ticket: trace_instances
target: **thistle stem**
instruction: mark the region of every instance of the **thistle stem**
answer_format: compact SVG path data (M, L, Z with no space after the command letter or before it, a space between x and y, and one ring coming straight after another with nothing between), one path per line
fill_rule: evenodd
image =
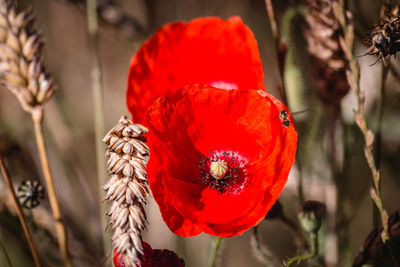
M382 65L381 75L380 92L380 96L378 104L378 106L377 123L375 136L375 150L376 166L379 170L380 167L382 150L381 142L382 136L382 126L384 110L385 92L385 85L388 74L390 67L390 61L387 62L388 66L386 66ZM373 209L373 223L374 227L378 227L379 215L379 211L378 211L376 206L374 204Z
M17 213L29 245L35 264L36 267L41 267L37 251L32 238L27 222L25 216L16 196L10 177L3 161L1 154L0 155L0 168L3 176L7 184L11 194ZM9 263L9 259L7 256L6 258ZM3 246L2 243L1 246Z
M311 240L311 253L303 255L300 255L296 256L289 260L289 261L286 265L286 267L288 267L293 266L291 265L301 262L299 261L307 260L311 259L317 256L318 254L319 249L318 244L318 234L316 233L312 233L310 234Z
M43 109L39 108L39 109L31 113L34 125L35 136L38 149L43 172L50 204L53 214L55 221L59 247L62 256L65 264L67 267L71 267L72 263L70 255L68 250L67 237L65 226L63 222L62 216L59 203L54 184L52 175L49 164L46 146L44 138L43 130L42 125L42 117Z
M105 133L104 104L103 93L102 74L98 44L98 27L97 4L97 0L86 0L87 8L87 25L90 38L91 54L91 84L93 97L94 109L95 146L96 148L96 157L98 188L99 199L102 200L104 197L104 193L101 186L105 184L107 180L107 176L105 170L106 163L104 155L104 146L102 142L102 139ZM107 210L107 205L102 205L99 200L100 217L101 219L102 229L106 229L107 225L106 219L104 215ZM111 249L110 240L104 235L102 235L103 249L105 253Z
M218 254L222 239L221 237L216 237L213 243L213 248L211 256L211 260L210 267L216 267L217 262Z
M380 88L380 96L378 104L377 124L376 135L376 142L375 140L376 146L375 152L376 162L377 168L380 168L381 156L381 142L382 126L384 110L385 102L385 86L389 70L391 66L390 61L388 61L387 66L382 65L382 70Z

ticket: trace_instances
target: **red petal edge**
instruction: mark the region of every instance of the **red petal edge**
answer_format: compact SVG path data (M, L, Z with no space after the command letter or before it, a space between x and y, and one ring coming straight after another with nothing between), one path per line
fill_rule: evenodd
M257 43L251 30L244 24L240 18L235 16L225 20L215 17L198 18L188 22L177 22L164 25L149 39L145 42L131 60L128 77L127 96L127 105L136 123L145 123L145 113L154 100L167 93L172 92L186 85L198 83L211 85L215 87L227 89L248 88L264 90L264 76Z
M178 257L176 253L172 251L165 249L159 250L161 249L155 249L153 250L149 244L143 241L143 245L144 253L143 258L141 262L137 264L137 267L184 267L185 265L184 261ZM114 254L113 261L115 267L126 267L123 255L119 253L114 249Z

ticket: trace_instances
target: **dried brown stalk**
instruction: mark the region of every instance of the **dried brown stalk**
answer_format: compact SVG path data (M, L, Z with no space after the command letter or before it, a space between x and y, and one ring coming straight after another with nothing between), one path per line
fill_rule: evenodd
M362 249L354 260L353 267L360 267L368 265L373 266L391 266L390 257L390 253L387 248L382 242L380 235L382 228L374 228L365 240ZM393 250L394 254L398 261L400 261L400 212L398 211L389 217L388 223L391 240L393 246Z
M104 98L102 78L102 71L100 59L100 54L98 44L98 16L96 7L97 3L97 0L86 0L87 21L87 25L89 36L91 51L91 82L93 101L94 127L95 133L96 161L98 186L99 192L99 199L104 198L104 191L99 187L107 181L107 176L104 169L106 162L104 156L104 147L101 140L105 133L104 104ZM102 228L106 228L107 224L106 218L101 215L107 211L107 206L99 204ZM109 250L111 245L108 237L104 235L102 236L103 246L103 253Z
M0 155L0 169L3 176L8 186L10 192L20 221L25 234L34 259L35 265L37 267L41 267L36 247L33 241L26 219L21 206L18 200L15 192L10 178L7 170L3 161L1 154Z
M144 136L148 131L145 127L138 124L133 124L126 116L122 116L118 124L113 129L112 128L102 141L108 145L106 154L109 158L107 164L108 175L111 176L103 188L106 192L105 200L111 201L111 205L106 214L110 217L110 224L114 231L112 238L113 248L123 255L124 255L125 263L128 267L134 267L140 261L140 257L143 253L141 231L145 229L147 224L146 215L143 207L149 194L146 167L149 156L149 150L145 142L146 140Z
M343 0L334 3L334 11L335 17L339 20L343 30L344 36L339 39L342 48L349 62L349 68L346 72L348 82L352 90L356 93L358 102L357 110L354 111L355 120L364 137L365 145L364 150L365 156L373 177L373 188L371 188L370 193L371 197L379 211L383 228L381 235L382 241L389 249L391 252L390 243L390 237L388 227L388 215L383 205L381 190L381 175L380 171L377 167L375 158L373 153L374 141L374 135L368 127L367 123L364 103L365 99L365 95L360 88L360 71L358 63L353 52L354 39L354 24L352 20L352 14L345 9ZM394 258L393 253L391 258Z
M279 33L278 27L276 22L272 0L265 0L266 8L268 16L275 45L276 54L278 63L279 72L282 82L280 86L279 84L279 90L283 103L287 104L287 98L285 86L283 80L284 75L285 61L287 49L287 44L282 39Z
M46 71L41 58L41 49L43 45L41 34L33 28L34 16L30 8L18 14L13 6L8 6L5 0L0 0L0 82L15 95L23 108L26 112L30 113L34 124L35 135L45 180L46 182L50 203L56 223L60 249L62 255L67 266L72 266L71 260L68 252L66 231L62 218L60 209L48 160L47 152L41 123L43 118L44 104L50 100L56 89L53 81L50 76Z

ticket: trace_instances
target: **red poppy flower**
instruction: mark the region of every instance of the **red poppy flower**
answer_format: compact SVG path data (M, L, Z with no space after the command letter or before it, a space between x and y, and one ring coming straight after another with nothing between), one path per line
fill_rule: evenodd
M184 236L196 235L202 232L223 237L228 237L242 233L262 220L279 196L286 182L289 171L294 161L297 137L290 115L286 116L287 108L271 95L259 90L229 90L219 89L206 85L190 85L158 99L149 109L147 118L150 130L148 139L151 155L148 165L148 179L154 197L160 208L164 220L174 233Z
M177 256L176 253L166 249L161 249L163 250L157 249L153 250L150 245L143 241L144 254L141 262L137 264L137 267L184 267L185 265L184 261ZM114 250L114 255L113 260L115 267L126 267L123 255L122 255Z
M233 17L227 20L214 17L193 19L190 23L180 22L168 24L159 29L150 39L146 41L133 57L131 61L128 79L127 104L135 122L145 124L145 115L148 107L160 96L179 89L188 84L208 84L218 88L233 89L257 89L264 90L264 76L256 40L248 27L244 25L239 17Z

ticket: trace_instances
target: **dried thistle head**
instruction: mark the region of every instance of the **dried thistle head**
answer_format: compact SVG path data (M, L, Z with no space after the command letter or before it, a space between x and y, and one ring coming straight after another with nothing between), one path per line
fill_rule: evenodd
M43 45L41 34L34 29L33 25L35 18L30 8L17 14L14 6L6 4L6 0L0 0L0 82L16 96L25 111L30 112L34 112L51 98L55 91L54 82L46 71L41 58L41 49Z
M110 217L110 225L114 232L112 239L113 247L116 251L124 256L126 266L136 266L136 263L140 261L140 255L143 255L143 248L142 244L141 231L145 229L147 224L146 217L143 206L146 202L149 195L146 167L149 157L149 150L144 135L149 131L144 126L132 123L126 116L122 116L118 124L112 129L108 133L103 140L108 146L106 154L109 158L107 164L107 170L110 177L106 184L102 187L106 192L105 200L112 202L110 207L106 214Z
M333 10L333 0L307 0L308 13L306 19L308 26L306 33L306 37L308 44L308 50L311 56L313 65L312 70L313 80L319 96L325 107L329 106L338 107L341 100L348 92L349 88L346 78L346 71L348 64L344 53L340 45L339 40L343 33L339 22L334 15Z
M23 181L20 185L18 189L17 196L22 206L27 209L32 209L38 206L43 199L45 198L45 194L43 186L37 181L33 181L27 180L28 181Z
M380 19L378 22L376 22L373 28L369 34L366 44L370 47L368 49L364 54L379 56L377 60L374 64L381 60L385 61L390 55L395 55L400 49L400 11L398 6L397 6L391 10L384 8Z
M377 267L384 266L395 266L391 260L390 252L387 247L382 241L381 234L383 231L382 227L379 229L375 228L368 236L365 240L362 249L355 259L352 267L360 267L368 264L372 264ZM397 211L389 217L388 224L390 239L390 244L393 254L397 261L400 261L400 211Z

